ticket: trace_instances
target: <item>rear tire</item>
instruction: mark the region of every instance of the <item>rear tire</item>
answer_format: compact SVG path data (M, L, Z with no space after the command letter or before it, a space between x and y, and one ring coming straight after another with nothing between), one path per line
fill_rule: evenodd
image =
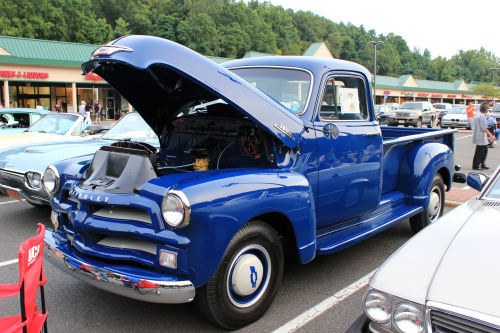
M282 279L284 263L284 258L282 246L278 233L267 224L261 221L254 220L243 226L235 235L228 246L218 268L210 280L203 286L198 288L195 299L195 303L198 309L212 324L231 330L239 329L259 319L267 310L273 301Z
M431 185L430 190L430 194L429 204L427 208L423 211L409 219L412 230L417 233L423 229L437 220L442 214L444 209L445 197L445 193L444 182L440 174L436 174Z

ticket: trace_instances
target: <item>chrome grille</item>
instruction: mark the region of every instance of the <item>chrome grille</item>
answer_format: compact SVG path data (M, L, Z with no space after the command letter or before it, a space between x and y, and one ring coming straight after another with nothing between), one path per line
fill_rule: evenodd
M493 207L500 207L500 201L483 201L482 206Z
M430 313L431 325L433 333L477 333L500 332L500 327L494 327L478 321L474 321L468 318L446 313L435 310L432 310Z

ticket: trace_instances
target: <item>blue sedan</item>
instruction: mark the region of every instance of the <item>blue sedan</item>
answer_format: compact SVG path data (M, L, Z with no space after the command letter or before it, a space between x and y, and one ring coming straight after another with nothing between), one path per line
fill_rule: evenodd
M110 145L117 140L130 138L136 141L147 143L155 147L159 147L158 137L144 121L140 115L134 112L126 115L105 134L98 138L70 142L60 142L48 144L22 146L0 152L0 189L12 197L19 200L23 199L35 206L48 205L50 200L41 183L43 174L47 167L56 162L81 156L82 160L91 160L95 152L102 146Z

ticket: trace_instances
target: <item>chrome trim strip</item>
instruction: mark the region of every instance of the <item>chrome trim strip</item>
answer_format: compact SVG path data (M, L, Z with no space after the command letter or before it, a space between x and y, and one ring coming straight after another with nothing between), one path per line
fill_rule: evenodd
M431 301L426 302L426 312L425 317L427 332L432 332L431 327L430 316L430 312L434 310L435 311L446 313L463 319L490 327L495 329L500 330L500 318L498 317L479 312L450 305Z
M171 304L185 303L193 300L195 296L195 286L189 281L159 281L144 279L137 275L125 275L121 273L99 268L71 256L58 250L47 242L55 242L55 233L51 230L46 230L45 239L45 246L44 256L49 262L66 273L80 280L93 286L112 293L135 299L154 303Z

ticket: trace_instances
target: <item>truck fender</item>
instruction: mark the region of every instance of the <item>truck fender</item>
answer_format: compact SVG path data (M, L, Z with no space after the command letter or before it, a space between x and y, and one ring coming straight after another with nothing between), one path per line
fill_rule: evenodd
M188 227L178 231L191 239L191 244L189 249L190 273L196 286L200 286L208 281L215 272L229 243L238 230L247 222L265 215L272 216L280 215L286 218L295 237L300 261L304 263L313 259L316 252L316 226L314 201L311 188L306 178L299 173L274 169L241 169L229 170L222 172L214 170L195 173L196 177L188 177L184 180L180 180L173 188L183 192L191 203L191 221ZM275 221L270 221L271 226Z
M427 142L422 142L409 149L402 159L399 170L398 181L397 187L405 196L405 200L406 204L426 207L428 204L430 188L435 174L438 173L442 176L445 183L449 187L453 173L454 165L454 160L453 151L447 146L440 143Z

